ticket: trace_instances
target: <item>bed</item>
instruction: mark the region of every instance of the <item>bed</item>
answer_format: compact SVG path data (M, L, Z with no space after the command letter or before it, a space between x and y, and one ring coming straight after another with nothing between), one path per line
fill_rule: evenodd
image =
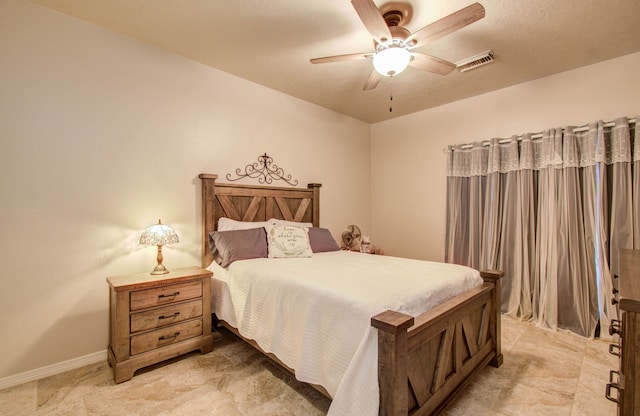
M252 293L258 289L248 285L266 281L279 273L278 266L300 274L303 261L276 261L262 258L239 261L223 269L214 262L209 246L209 234L217 229L220 217L245 222L264 222L271 218L319 227L319 198L320 184L309 184L307 188L288 188L268 186L216 183L217 175L201 173L202 194L202 265L213 270L214 309L224 315L221 324L306 382L334 400L328 414L397 415L430 415L440 413L475 374L488 364L498 367L502 364L500 318L500 271L481 271L481 281L465 288L443 301L437 301L424 312L412 313L419 309L403 304L362 317L364 313L375 310L362 305L359 300L350 301L348 313L335 301L343 295L324 298L304 294L308 287L297 287L293 300L282 304L306 311L287 314L318 316L318 309L334 316L330 326L324 321L315 329L308 323L298 325L314 340L303 345L312 347L329 338L340 343L339 336L325 336L327 330L336 334L361 331L364 335L358 345L348 345L335 351L355 351L337 381L323 377L324 361L327 352L301 351L302 357L281 352L277 346L290 343L290 336L271 322L249 325L234 323L233 307L238 313L238 304L233 305L233 291ZM353 259L372 269L384 269L389 264L403 266L398 258L340 251L315 254L303 263L321 275L326 263L349 263ZM408 267L429 267L435 275L459 268L463 275L470 274L459 266L425 262L410 261ZM247 282L233 280L240 271L250 276L257 270L269 271L256 278L247 277ZM268 280L271 292L281 293L280 281ZM262 293L254 302L267 309L269 301ZM264 332L276 332L276 341L265 341ZM310 272L304 281L324 283ZM329 313L320 308L335 303ZM461 276L461 282L470 282L470 278ZM273 303L272 309L280 308L281 303ZM322 293L334 290L321 287Z

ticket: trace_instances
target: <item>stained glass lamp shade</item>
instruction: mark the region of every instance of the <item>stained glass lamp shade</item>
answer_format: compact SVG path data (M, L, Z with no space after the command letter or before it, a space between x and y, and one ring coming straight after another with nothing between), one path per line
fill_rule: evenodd
M161 223L160 219L157 224L152 225L145 230L140 237L139 244L144 245L156 245L158 250L157 253L157 265L151 273L153 275L165 274L169 272L162 263L163 259L162 250L162 245L169 244L178 243L179 241L178 237L175 231L170 227Z

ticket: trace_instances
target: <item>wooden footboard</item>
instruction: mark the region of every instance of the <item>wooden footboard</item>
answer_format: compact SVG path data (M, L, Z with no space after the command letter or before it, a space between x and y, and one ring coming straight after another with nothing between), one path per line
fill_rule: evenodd
M372 325L378 329L378 349L380 397L380 415L388 416L413 415L437 415L444 409L461 389L470 381L472 376L489 363L496 367L502 365L500 314L500 280L503 275L502 271L484 271L480 273L485 282L482 286L466 292L415 318L395 311L386 311L372 318Z

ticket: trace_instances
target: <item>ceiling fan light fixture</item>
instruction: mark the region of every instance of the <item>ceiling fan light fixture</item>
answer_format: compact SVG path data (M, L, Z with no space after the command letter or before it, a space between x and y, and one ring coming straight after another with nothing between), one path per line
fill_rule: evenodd
M411 59L411 53L403 46L391 45L381 49L373 56L373 64L375 71L384 76L394 76L399 74L406 69Z

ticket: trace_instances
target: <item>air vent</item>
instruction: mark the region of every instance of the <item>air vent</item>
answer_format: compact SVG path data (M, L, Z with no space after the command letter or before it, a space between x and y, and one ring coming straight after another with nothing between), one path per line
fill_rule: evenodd
M467 59L461 61L456 63L457 68L460 72L464 72L472 70L484 65L488 64L494 61L494 53L490 50L485 52Z

